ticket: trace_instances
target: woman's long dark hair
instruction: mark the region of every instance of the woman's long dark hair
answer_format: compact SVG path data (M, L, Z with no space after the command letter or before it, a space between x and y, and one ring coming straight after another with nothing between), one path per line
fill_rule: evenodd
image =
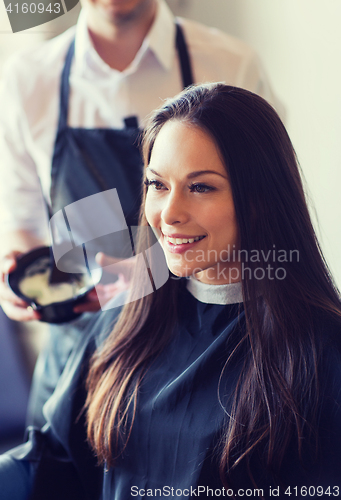
M226 480L228 473L241 462L248 464L255 449L262 448L266 468L278 471L289 444L294 438L300 455L302 438L312 428L319 398L318 368L320 335L314 323L317 315L329 317L341 324L340 299L320 250L308 212L295 153L286 131L276 112L265 100L245 90L220 84L209 84L190 88L167 102L153 114L146 129L143 142L144 162L148 165L155 140L162 126L169 120L178 120L206 131L217 144L231 183L240 239L243 296L246 322L245 334L241 342L246 355L229 414L231 415L223 436L220 461L222 477ZM178 280L168 280L164 286L147 296L125 305L117 323L102 349L94 355L88 378L88 437L100 460L111 465L129 437L128 406L135 408L139 384L152 359L166 346L172 332L176 315L176 298L179 284ZM137 272L130 287L136 292L141 283ZM140 221L141 226L148 226L144 213L145 190ZM150 242L140 241L140 250Z

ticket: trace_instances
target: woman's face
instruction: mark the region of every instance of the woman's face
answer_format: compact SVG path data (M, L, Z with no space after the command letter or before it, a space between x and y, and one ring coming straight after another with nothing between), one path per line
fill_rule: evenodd
M156 231L160 237L160 242L164 251L169 269L177 276L186 276L195 275L197 279L205 283L215 284L239 281L239 263L233 261L233 249L237 255L238 241L238 231L231 188L227 173L216 145L210 136L202 130L185 122L170 120L163 126L157 137L152 151L150 163L146 170L146 181L148 185L145 209L145 214L148 222Z

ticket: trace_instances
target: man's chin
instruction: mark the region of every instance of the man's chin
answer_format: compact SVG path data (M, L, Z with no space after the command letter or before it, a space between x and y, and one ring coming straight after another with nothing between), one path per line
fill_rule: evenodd
M135 1L131 0L130 2L113 0L112 2L109 2L105 5L101 5L101 13L104 18L108 21L114 25L118 26L122 26L127 25L139 18L144 7L144 5Z

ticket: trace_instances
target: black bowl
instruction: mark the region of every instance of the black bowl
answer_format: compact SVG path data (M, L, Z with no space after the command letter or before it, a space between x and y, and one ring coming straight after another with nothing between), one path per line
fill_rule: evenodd
M65 283L76 282L85 279L85 283L78 294L72 298L59 302L55 302L44 305L39 304L36 300L23 294L19 287L20 282L26 277L30 275L37 274L50 267L52 262L51 255L51 247L40 247L18 257L16 268L6 276L7 282L9 286L15 294L31 305L34 310L38 311L41 317L40 321L51 323L64 323L75 319L82 314L73 312L74 306L85 301L87 293L100 281L102 274L102 269L92 270L91 274L85 265L76 273L65 273Z

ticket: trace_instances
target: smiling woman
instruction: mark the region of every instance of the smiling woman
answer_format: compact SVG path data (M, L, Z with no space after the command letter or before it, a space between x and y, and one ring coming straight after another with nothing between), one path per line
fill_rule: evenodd
M138 469L149 485L171 484L179 487L204 484L210 487L261 487L264 497L271 496L271 488L304 487L340 488L341 446L339 392L338 385L341 381L341 313L340 298L321 255L308 212L295 154L286 130L273 108L261 98L247 91L219 84L193 87L168 102L152 116L144 137L145 189L140 225L151 225L160 238L172 279L151 295L126 306L103 349L93 360L88 380L88 436L99 457L113 467L112 477L116 478L124 457L134 455L134 443L143 440L146 450L139 447L139 455L149 450ZM152 243L141 240L141 251ZM131 289L140 286L137 275ZM125 451L116 455L123 441ZM156 263L150 262L152 274Z
M145 286L137 265L123 311L118 308L102 313L75 347L55 393L45 407L48 424L40 431L32 430L29 444L0 460L0 483L11 500L27 499L16 490L31 491L31 500L85 500L119 500L146 496L183 498L220 496L257 498L319 496L338 497L341 491L341 301L323 259L309 217L295 155L287 133L277 114L263 99L247 91L219 84L192 87L166 103L151 116L143 141L145 177L140 227L152 227L159 238L170 272L170 278L162 287L156 287L159 258L152 260L148 250L153 243L150 232L141 230L136 253L142 253L154 280L154 292L147 295L138 291Z
M146 170L146 184L148 188L145 209L145 213L148 223L160 234L160 242L164 250L169 269L177 276L190 276L194 274L204 283L216 284L229 282L229 270L239 264L231 259L227 261L225 253L226 249L236 246L238 241L238 232L231 188L227 173L216 145L212 138L198 127L192 127L184 122L170 120L160 131L154 145L149 165ZM219 256L223 256L224 261L219 260Z

